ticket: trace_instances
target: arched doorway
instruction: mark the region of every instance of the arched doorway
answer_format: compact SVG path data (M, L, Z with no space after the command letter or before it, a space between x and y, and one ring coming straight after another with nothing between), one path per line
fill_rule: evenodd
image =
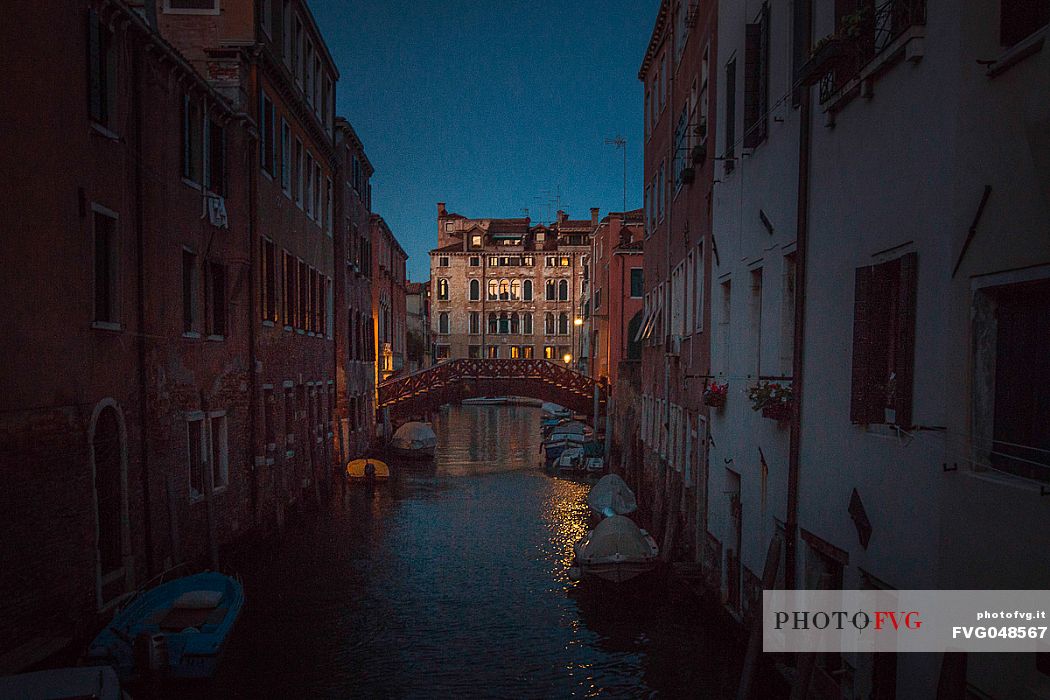
M96 579L97 603L100 610L130 588L132 581L128 519L127 474L127 449L126 430L122 414L115 401L106 398L96 406L90 427L89 436L95 510Z

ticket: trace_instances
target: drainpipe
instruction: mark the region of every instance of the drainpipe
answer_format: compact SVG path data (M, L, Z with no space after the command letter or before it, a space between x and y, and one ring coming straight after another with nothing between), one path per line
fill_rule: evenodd
M803 369L806 273L806 260L808 233L809 178L811 138L811 87L801 90L800 99L799 165L797 186L796 263L795 298L792 367L794 406L790 428L789 459L786 523L785 574L785 588L791 589L796 586L799 491L801 419L801 409L803 397Z
M249 208L247 237L248 259L248 354L249 358L248 367L249 402L248 406L249 422L249 442L253 463L252 474L252 485L250 493L253 520L258 519L259 485L258 470L261 466L254 463L257 445L257 401L262 398L258 395L256 323L257 295L255 280L255 246L258 210L257 203L257 177L254 157L256 145L252 129L246 129L247 141L248 202ZM267 450L263 449L264 457Z
M132 77L131 81L135 142L135 207L136 261L137 333L139 421L140 433L140 462L143 508L143 532L147 575L153 575L152 517L151 509L148 438L148 396L146 363L147 353L146 340L147 336L145 302L145 245L143 192L144 188L143 166L142 111L142 91L140 61L136 60L131 64Z

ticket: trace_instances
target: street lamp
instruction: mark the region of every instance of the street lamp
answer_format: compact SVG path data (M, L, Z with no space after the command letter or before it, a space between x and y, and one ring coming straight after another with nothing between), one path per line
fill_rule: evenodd
M567 353L563 356L563 360L566 365L569 365L571 362L573 357L571 353Z
M584 322L583 318L577 317L574 320L574 325L577 326L582 326Z

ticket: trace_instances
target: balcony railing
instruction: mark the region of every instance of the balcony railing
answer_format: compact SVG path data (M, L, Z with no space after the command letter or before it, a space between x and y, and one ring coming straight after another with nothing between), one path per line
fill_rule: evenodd
M864 68L891 47L908 29L926 24L926 0L885 0L878 3L866 4L841 19L836 33L823 39L815 46L810 59L801 67L798 78L803 85L820 84L820 102L825 103L862 72Z

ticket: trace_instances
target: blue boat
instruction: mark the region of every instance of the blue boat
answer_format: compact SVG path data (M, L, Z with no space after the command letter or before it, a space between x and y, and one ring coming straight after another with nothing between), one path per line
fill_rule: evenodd
M548 463L553 463L558 459L564 450L570 447L581 447L585 439L582 434L559 434L553 436L543 443L546 459Z
M244 602L244 588L238 580L217 572L208 571L175 579L138 594L126 603L109 624L92 642L87 653L89 663L112 665L123 681L149 672L175 679L199 679L213 677Z

